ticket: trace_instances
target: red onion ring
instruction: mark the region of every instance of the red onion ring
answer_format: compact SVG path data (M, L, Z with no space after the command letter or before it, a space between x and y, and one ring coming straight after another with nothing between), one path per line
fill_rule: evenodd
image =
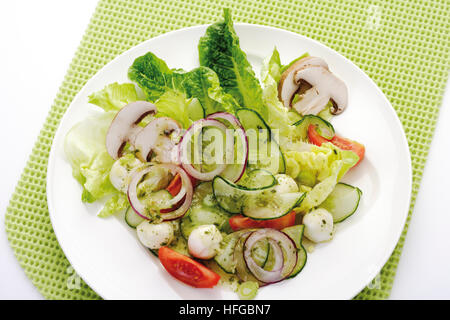
M222 131L225 135L227 129L225 125L219 121L214 119L200 119L192 124L187 130L181 139L179 146L180 157L181 164L184 170L191 176L199 180L205 181L209 181L213 179L216 175L220 175L224 171L226 167L226 163L217 164L217 168L212 171L204 173L198 170L190 163L190 159L189 144L193 135L199 130L205 127L215 127ZM231 151L234 155L234 141L227 141L231 139L227 139L226 154L227 156Z
M236 182L240 180L244 173L247 165L249 153L248 139L245 133L245 130L239 120L233 115L229 113L225 112L217 112L207 116L207 119L216 119L224 120L230 123L232 127L236 130L242 145L244 149L243 151L244 157L242 162L238 163L240 165L237 169L230 166L224 170L222 175L229 180Z
M182 217L188 210L192 201L193 191L193 187L190 179L186 172L181 168L172 164L155 164L142 169L135 170L132 174L132 178L129 185L127 194L130 205L138 215L147 220L151 220L152 219L145 214L146 210L144 206L137 196L137 186L144 175L159 167L167 169L174 174L179 173L182 180L182 190L185 189L185 194L180 196L179 202L184 199L183 203L179 207L175 206L175 208L170 208L159 210L164 221L174 220Z
M211 114L206 117L208 119L216 119L225 120L229 122L233 128L241 128L243 131L244 129L239 120L233 115L227 112L217 112Z
M245 242L249 236L253 231L244 231L236 243L233 254L233 259L235 263L235 270L237 277L243 281L255 281L261 284L259 285L265 285L259 281L253 275L248 269L244 260L243 255L243 248Z
M297 250L294 241L286 234L277 230L269 228L265 228L252 232L245 242L243 255L247 267L253 275L256 278L260 281L267 283L275 283L284 279L290 275L294 268L297 262ZM273 270L269 271L266 270L257 265L251 255L252 249L257 242L264 238L268 238L268 240L275 252L275 265Z

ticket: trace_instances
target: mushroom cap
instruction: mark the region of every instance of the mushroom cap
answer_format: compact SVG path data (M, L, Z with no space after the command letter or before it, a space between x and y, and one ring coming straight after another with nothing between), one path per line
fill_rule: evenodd
M302 69L307 68L313 66L321 66L328 70L328 65L323 59L318 57L309 56L299 60L294 63L288 68L282 74L279 82L278 89L279 98L283 104L286 108L290 108L291 104L293 98L295 93L299 90L301 84L295 81L295 74Z
M129 104L122 108L115 116L108 130L106 137L106 147L109 154L113 159L117 159L121 157L123 148L127 142L134 144L134 139L141 129L137 124L145 117L150 114L155 114L157 110L155 105L146 101L137 101Z
M172 163L176 162L176 155L178 155L178 151L176 147L176 143L169 137L174 133L178 137L181 133L182 128L178 122L168 117L161 117L153 120L142 129L136 136L134 143L134 145L137 150L137 156L144 162L148 161L153 151L156 153L156 160L161 163Z
M348 102L348 92L347 87L344 82L327 69L320 66L310 66L312 67L305 68L296 72L294 78L296 82L305 81L312 86L304 95L302 99L293 106L301 115L312 114L318 114L326 105L331 98L334 108L333 107L332 114L340 114L347 106Z

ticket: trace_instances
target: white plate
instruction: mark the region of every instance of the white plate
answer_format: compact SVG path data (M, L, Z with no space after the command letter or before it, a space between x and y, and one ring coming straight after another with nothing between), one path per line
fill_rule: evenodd
M401 234L408 212L412 180L410 157L407 142L397 115L384 95L371 79L350 61L334 51L315 41L300 35L271 27L236 23L236 30L239 36L242 49L246 52L258 75L262 59L271 53L275 45L278 49L283 62L287 63L305 52L324 58L332 71L345 81L349 89L349 107L345 112L332 120L337 131L344 136L358 140L366 146L366 157L360 165L347 174L344 180L361 188L364 193L357 214L338 225L334 241L318 245L313 253L308 255L308 261L303 271L296 278L263 288L258 294L257 299L350 299L366 286L377 274L390 256ZM98 112L94 106L88 104L88 95L113 82L128 82L127 71L135 58L150 51L165 60L170 67L180 67L188 70L198 65L197 43L207 26L198 26L169 33L147 41L127 51L108 64L91 79L87 83L75 98L63 118L54 140L49 160L47 184L48 207L55 234L66 256L77 272L93 290L106 299L235 299L237 294L222 288L208 289L194 289L172 278L162 267L157 259L139 244L133 231L116 218L102 219L95 217L100 205L86 205L80 201L81 187L72 177L70 165L65 159L63 148L64 136L73 125L90 114Z

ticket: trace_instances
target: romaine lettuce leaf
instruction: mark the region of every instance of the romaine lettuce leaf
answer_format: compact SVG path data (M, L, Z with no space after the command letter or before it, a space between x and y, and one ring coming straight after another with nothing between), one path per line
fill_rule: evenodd
M245 53L241 49L239 45L239 39L235 32L229 9L224 9L224 21L216 23L208 27L205 35L201 37L198 45L199 53L200 65L208 67L216 72L220 80L220 84L226 92L233 96L240 106L256 110L264 119L267 119L267 108L263 102L262 97L262 90L258 81Z
M130 103L138 100L138 96L134 84L130 83L125 83L121 84L113 83L108 85L103 89L90 95L89 98L89 102L96 105L100 107L105 111L117 111L124 106Z
M175 89L179 87L178 76L184 72L175 72L169 68L165 62L149 51L148 53L135 59L132 65L129 69L128 74L129 79L137 83L146 95L148 100L154 102L169 89Z
M239 105L231 95L224 92L220 85L219 79L216 73L212 70L206 67L198 67L185 74L183 78L182 86L188 97L194 97L198 99L204 108L206 115L220 111L224 111L234 113L235 110L239 108Z
M222 111L233 112L239 106L232 96L226 93L220 86L219 79L214 71L206 67L199 67L187 72L178 69L176 70L170 69L165 62L149 51L148 53L136 59L130 68L128 74L130 79L138 84L146 94L148 100L155 102L159 99L168 91L175 91L184 95L188 98L197 98L207 115L215 112Z
M109 172L114 161L107 152L105 142L106 133L115 114L103 112L99 114L86 119L72 127L66 136L64 146L65 154L72 168L73 177L83 186L82 202L93 202L103 197L117 192L110 182L109 177Z

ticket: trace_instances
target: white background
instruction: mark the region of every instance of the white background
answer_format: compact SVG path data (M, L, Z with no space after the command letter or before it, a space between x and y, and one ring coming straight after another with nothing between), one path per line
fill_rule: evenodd
M96 0L14 0L16 1L0 1L0 137L2 137L3 151L0 155L1 178L0 183L0 299L42 299L41 295L28 279L15 258L6 238L4 227L4 215L8 202L49 110L57 91L96 5ZM450 213L447 204L450 187L450 149L448 137L450 136L450 90L447 86L435 135L430 152L413 216L390 299L450 299L450 244L447 231L450 224Z

